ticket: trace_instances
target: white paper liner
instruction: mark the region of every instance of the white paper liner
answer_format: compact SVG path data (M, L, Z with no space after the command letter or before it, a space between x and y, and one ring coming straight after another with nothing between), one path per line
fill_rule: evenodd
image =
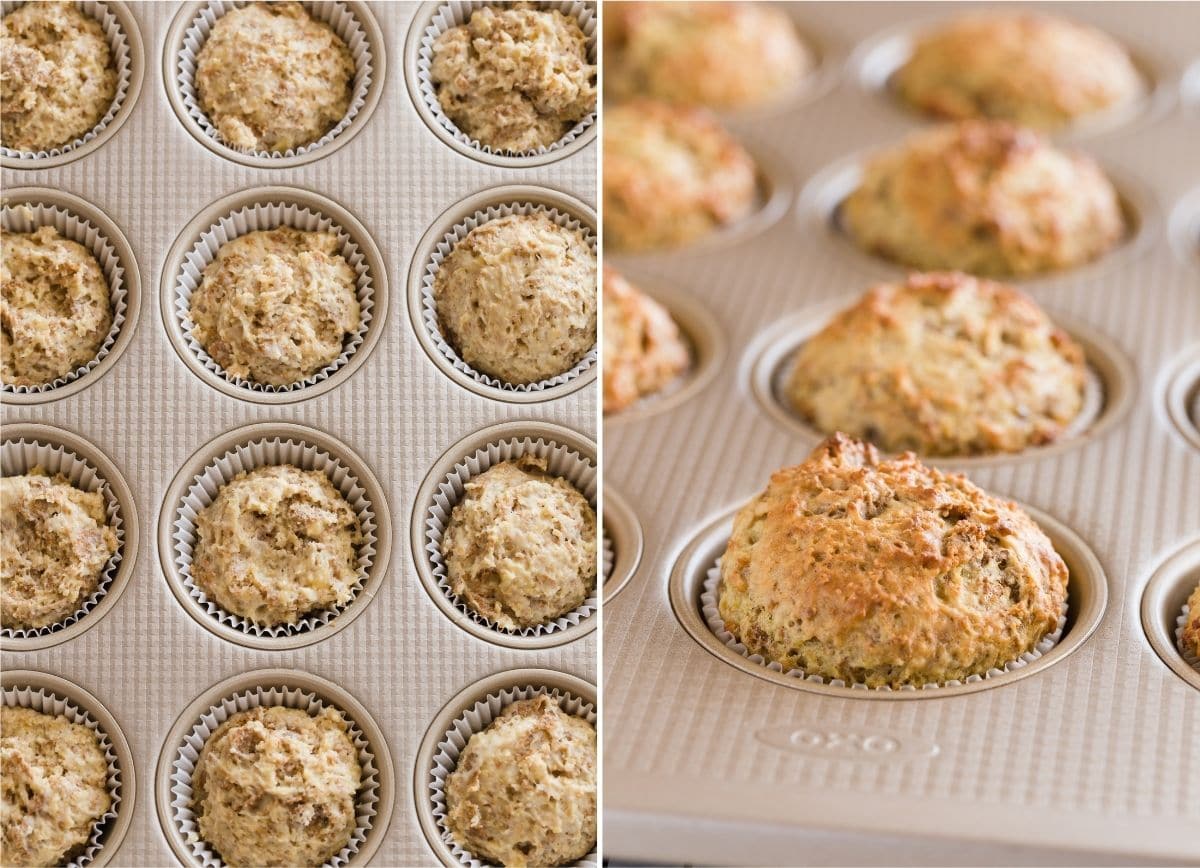
M451 0L440 5L422 34L416 62L419 89L423 103L436 122L452 137L461 144L484 153L512 157L524 157L537 156L558 150L572 143L597 121L596 109L581 120L557 141L548 146L523 151L495 150L462 131L442 110L432 78L431 68L434 42L446 31L466 23L476 9L486 6L503 6L503 2L491 2L487 0ZM587 40L588 60L594 67L597 62L597 23L594 4L577 0L542 0L535 5L543 10L556 10L576 20Z
M328 625L350 606L362 592L377 551L376 514L365 488L341 460L318 447L293 439L261 438L242 444L211 460L194 480L181 501L173 505L175 512L172 537L174 563L181 581L191 598L215 621L249 635L276 638L292 636L312 631ZM357 548L357 577L351 598L344 604L313 612L292 624L286 623L270 626L259 624L224 609L194 582L190 570L198 537L196 523L199 513L214 501L222 487L243 471L289 463L304 470L316 470L325 474L356 514L363 539Z
M510 688L489 694L464 711L454 722L438 745L428 777L428 789L433 815L442 841L448 846L459 863L470 868L479 868L491 864L475 857L460 846L446 825L446 803L444 791L447 777L455 770L460 755L471 737L487 728L502 710L516 702L545 694L554 698L565 713L583 718L595 727L598 716L594 705L586 700L564 691L536 685L527 685ZM594 847L589 854L574 864L583 868L601 864L597 852Z
M315 694L296 687L276 686L260 687L230 694L202 714L177 748L170 770L171 819L180 837L187 843L194 858L205 868L217 868L226 864L200 836L192 805L192 775L205 742L218 727L232 715L258 707L284 707L303 710L311 716L319 714L327 707L333 707L348 724L348 732L357 751L362 774L356 801L357 824L351 839L343 849L325 864L334 868L347 864L359 850L373 825L379 801L380 771L365 734L355 721L340 708L324 701Z
M611 578L616 558L615 548L607 529L601 526L601 540L600 583L603 587Z
M778 662L768 661L761 655L751 653L726 626L718 610L718 590L720 582L720 557L707 571L702 587L701 602L702 613L709 628L725 645L753 663L764 666L769 670L814 683L855 690L886 692L893 692L893 688L885 686L873 688L861 683L847 683L841 679L828 679L816 674L810 675L798 667L785 671ZM1034 648L1000 668L992 668L982 675L973 675L961 680L955 679L936 684L926 684L919 688L910 685L900 686L899 691L929 690L975 683L988 679L999 677L1024 667L1046 654L1061 638L1066 625L1067 605L1065 605L1055 630L1043 637Z
M89 220L61 207L39 203L18 202L0 207L0 223L6 233L30 233L45 225L53 225L60 235L87 248L96 259L110 288L110 303L112 310L112 324L96 355L85 364L50 382L36 385L20 385L3 383L2 390L8 394L42 394L75 381L91 371L109 355L126 321L128 294L124 279L125 267L111 241Z
M103 569L97 588L76 611L61 621L40 628L22 629L7 627L0 628L0 637L7 639L45 636L67 628L87 616L110 590L125 553L125 531L119 502L108 483L90 463L65 447L43 440L22 438L18 440L5 440L0 448L3 476L23 475L39 465L52 477L61 472L75 487L88 492L99 491L104 499L107 522L116 534L118 547Z
M275 201L246 206L226 215L204 232L185 256L174 286L173 311L189 351L198 358L209 372L240 388L262 393L293 392L326 380L343 367L361 346L371 325L374 308L374 283L365 254L346 230L324 214L298 203ZM304 231L333 232L341 245L339 252L356 274L355 288L361 312L359 328L344 342L341 354L331 363L305 379L287 385L271 385L229 374L207 353L193 333L194 325L190 310L190 299L201 282L204 268L214 261L221 245L252 232L270 230L285 226Z
M458 462L440 484L425 513L425 550L431 571L439 588L456 608L476 623L500 633L523 636L537 636L549 634L577 625L594 614L599 606L600 581L579 607L547 623L531 627L508 629L500 626L478 613L452 591L441 551L441 543L451 512L464 495L466 483L496 464L529 455L547 460L548 473L563 478L582 493L594 510L599 482L597 470L591 461L568 447L539 438L517 437L491 443Z
M111 58L117 77L116 88L113 101L99 123L83 136L59 147L38 151L26 151L0 146L0 152L4 157L27 164L29 168L36 168L37 161L67 153L78 148L94 139L112 122L124 104L127 97L132 75L132 54L127 37L114 13L109 9L107 4L98 0L82 0L75 4L84 14L99 21L105 37L109 45ZM1 14L6 15L25 3L13 2L4 2L0 7Z
M1186 624L1190 608L1186 601L1176 621L1175 637L1176 647L1184 661L1195 670L1200 671L1200 658L1193 654L1189 650L1185 650L1182 641L1183 630Z
M570 382L582 375L597 363L598 353L596 344L568 371L550 378L532 383L516 384L509 383L476 370L462 360L457 351L442 334L434 294L434 281L441 266L451 252L471 231L489 221L514 215L544 214L561 228L582 231L594 256L597 249L596 235L591 228L572 215L543 205L527 202L516 202L491 206L456 224L437 245L426 264L421 282L422 321L427 332L433 340L438 350L458 371L487 386L513 392L538 392Z
M351 84L351 100L345 116L331 130L314 142L284 151L262 151L238 148L223 140L199 104L195 83L197 56L219 18L229 11L246 6L249 0L211 0L199 10L186 31L174 65L175 77L182 101L189 117L208 138L231 150L269 159L289 158L304 155L331 142L349 128L363 108L375 75L372 47L361 24L347 5L341 2L301 2L314 19L329 26L348 48L355 66L355 72Z
M82 868L92 862L103 845L103 838L107 830L116 819L122 798L122 779L119 761L110 737L89 712L69 700L43 688L23 686L4 687L3 694L3 706L28 708L41 713L64 717L72 723L85 726L96 734L107 763L107 783L111 802L108 810L94 821L90 836L83 850L67 864L67 868Z

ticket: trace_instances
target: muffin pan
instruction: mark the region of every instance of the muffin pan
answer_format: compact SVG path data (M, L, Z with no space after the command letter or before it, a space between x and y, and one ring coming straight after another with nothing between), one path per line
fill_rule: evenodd
M390 758L379 772L410 779L417 747L439 710L465 687L501 670L533 667L596 681L596 617L552 647L508 648L477 638L451 621L423 588L409 547L410 521L421 483L448 448L486 428L518 418L565 429L589 444L596 440L597 382L523 406L478 394L434 367L421 347L403 298L385 299L386 288L403 290L422 238L453 205L511 184L553 192L591 211L595 206L596 146L587 145L544 165L505 169L465 158L427 129L405 94L404 63L379 63L401 57L417 4L343 4L378 29L371 38L379 103L364 107L343 134L294 160L238 158L202 142L192 121L181 122L169 100L161 64L199 4L155 2L128 6L150 57L143 94L123 127L84 159L48 169L0 172L6 196L26 185L76 196L120 228L147 297L122 328L130 342L102 377L94 370L79 380L86 385L52 402L17 407L5 393L0 416L8 440L30 423L85 440L108 464L76 447L110 482L124 478L129 519L120 575L94 610L69 629L53 633L54 648L28 647L5 637L0 663L5 670L43 670L88 690L121 721L139 781L150 782L128 808L128 832L113 864L147 867L193 861L194 855L156 815L157 757L182 739L171 728L189 704L231 677L247 676L221 694L253 690L269 680L259 670L285 669L287 683L339 701L313 678L335 685L362 704ZM209 630L210 614L181 605L173 563L175 539L161 525L210 460L242 442L278 436L308 442L342 462L367 493L377 526L374 565L353 604L323 627L255 645L251 634ZM328 217L353 239L373 278L374 314L362 344L331 377L265 404L275 394L244 388L188 363L195 358L176 330L173 297L180 266L204 231L243 206L282 202L298 204ZM410 786L380 804L367 841L376 865L431 864L437 859L420 826ZM187 713L189 730L214 699Z
M664 411L620 421L608 416L603 444L606 488L619 493L644 530L644 550L634 575L604 609L605 853L614 861L714 864L1097 864L1194 862L1200 755L1189 747L1189 725L1200 713L1200 693L1157 654L1137 611L1154 573L1171 555L1200 538L1200 445L1180 436L1164 404L1165 384L1196 344L1200 315L1195 266L1174 251L1162 220L1200 180L1193 144L1200 129L1177 102L1179 72L1195 58L1195 7L1065 3L1051 8L1127 38L1148 59L1170 107L1080 143L1109 169L1140 226L1136 237L1094 264L1019 283L1084 345L1106 392L1104 407L1088 432L1050 447L1004 457L932 462L966 474L983 489L1027 504L1071 567L1070 600L1064 635L1045 655L1012 672L960 686L888 693L805 682L744 658L713 634L699 606L704 578L724 550L734 511L766 486L772 471L801 462L819 438L773 412L772 373L798 343L877 279L896 279L906 270L858 252L831 220L862 158L916 130L913 116L883 107L883 95L862 86L857 65L870 41L966 11L965 3L792 6L801 30L810 19L843 39L854 57L833 92L812 103L737 123L740 139L786 145L786 168L805 190L789 218L719 249L701 244L654 254L610 255L607 262L650 290L666 282L716 319L729 349L726 362L702 390ZM1164 635L1180 613L1181 598L1153 608Z

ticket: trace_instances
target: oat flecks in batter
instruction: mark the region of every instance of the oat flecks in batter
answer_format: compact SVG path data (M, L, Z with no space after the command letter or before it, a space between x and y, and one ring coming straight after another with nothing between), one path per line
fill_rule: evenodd
M691 366L691 353L675 322L668 311L610 267L604 266L604 387L603 404L605 413L617 412L633 404L641 398L659 392L682 375Z

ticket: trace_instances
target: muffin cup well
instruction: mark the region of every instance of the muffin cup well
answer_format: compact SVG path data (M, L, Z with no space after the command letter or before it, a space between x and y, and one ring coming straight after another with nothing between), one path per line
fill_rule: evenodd
M26 151L0 146L0 164L3 168L36 170L60 166L80 158L98 149L118 131L128 118L137 100L142 85L145 63L142 41L136 20L125 2L82 0L75 4L84 14L99 21L109 46L117 77L116 89L113 101L99 123L84 135L62 146L39 151ZM5 0L0 6L0 14L7 15L24 3Z
M596 344L569 370L553 377L531 384L511 384L477 371L464 362L442 333L434 298L434 282L438 271L452 250L474 229L491 220L513 215L545 214L560 227L582 230L594 254L597 249L596 218L594 210L578 200L551 189L522 185L493 188L474 195L453 206L441 215L420 240L409 271L409 312L418 340L436 366L458 384L477 394L496 400L515 403L541 402L565 396L594 382L598 367L598 349Z
M1169 233L1179 259L1195 267L1200 267L1200 187L1196 187L1185 194L1172 210L1169 220ZM1200 61L1196 67L1200 71Z
M5 672L3 678L3 706L29 708L42 713L65 717L72 723L85 726L95 732L106 758L108 791L112 801L109 810L96 820L86 846L67 863L68 868L98 867L110 863L119 849L132 820L136 789L134 764L128 742L116 721L104 706L90 693L59 677L33 670L11 670Z
M1110 338L1073 319L1054 315L1052 320L1083 347L1086 365L1083 404L1079 413L1056 441L1045 445L1031 446L1017 452L975 455L925 456L928 463L962 468L985 466L1042 458L1063 453L1103 436L1125 417L1131 408L1136 390L1136 377L1133 364ZM804 343L820 332L838 313L856 303L860 297L853 296L822 303L781 319L752 342L747 350L750 364L743 366L750 378L749 389L768 416L782 428L804 438L814 446L828 436L795 410L786 394L786 384L796 355Z
M603 492L603 537L604 541L603 562L603 599L605 603L611 601L628 583L636 572L641 560L644 547L644 539L641 525L628 504L609 484Z
M157 813L165 835L174 854L184 865L217 868L225 863L200 836L192 805L192 773L206 741L223 722L236 713L259 707L287 707L315 715L328 706L337 710L349 725L349 734L358 752L362 775L356 802L357 825L349 843L325 865L333 867L366 865L381 843L390 819L394 798L391 758L383 733L363 705L341 687L322 678L292 669L262 669L239 674L212 687L185 709L168 733L159 756L156 774Z
M417 495L411 525L411 546L418 573L426 591L446 616L458 626L480 639L506 647L531 649L552 647L581 638L595 629L600 593L598 586L579 607L547 623L533 627L506 630L490 622L452 592L441 552L441 540L453 509L464 495L466 483L496 464L530 454L547 460L549 472L570 482L596 508L599 483L594 444L569 429L546 423L518 421L491 426L465 438L445 452L427 475Z
M436 136L459 153L488 164L512 168L539 166L569 156L592 142L596 134L596 109L580 121L560 139L549 146L522 152L496 151L463 132L444 113L439 102L431 71L433 44L439 36L448 30L466 23L475 10L484 6L503 5L485 0L449 0L449 2L427 2L422 4L410 26L405 47L405 75L410 96L418 115ZM540 0L538 7L559 11L577 21L586 38L590 63L597 64L597 18L594 4L583 0Z
M348 626L374 599L382 583L390 555L391 535L390 513L380 483L360 457L341 442L316 430L293 424L263 423L236 429L203 446L189 460L173 479L160 512L158 531L160 559L172 593L191 617L211 632L227 640L250 647L271 650L293 649L319 642ZM260 625L228 611L207 596L191 577L198 514L215 500L221 488L243 471L283 464L323 472L357 515L364 541L358 546L358 580L350 602L311 613L294 624Z
M1025 504L1019 504L1048 537L1069 568L1067 607L1056 629L1022 657L983 675L926 687L870 688L861 684L847 684L794 670L785 672L780 665L750 654L725 627L716 608L720 559L726 547L733 520L742 505L729 509L701 529L682 551L671 572L668 587L671 606L684 630L711 654L743 672L785 687L846 698L907 700L959 695L1008 684L1041 671L1075 651L1097 629L1107 603L1107 581L1100 563L1080 537L1051 516Z
M229 396L259 403L275 404L296 402L321 395L341 384L365 363L384 329L388 304L387 274L379 249L364 226L350 212L329 199L301 189L288 187L265 187L239 192L212 203L186 226L172 246L162 272L160 298L163 320L172 344L182 361L205 382ZM317 373L295 383L282 386L269 385L231 375L213 360L195 337L190 311L191 297L202 281L203 269L214 261L221 246L250 232L275 229L285 225L303 231L335 232L341 245L340 253L356 274L355 288L361 311L360 328L344 342L340 356Z
M547 694L555 698L564 712L585 719L595 727L598 721L596 688L592 684L565 673L542 669L522 669L498 673L464 689L442 708L425 735L418 752L414 773L414 801L421 827L435 855L443 865L479 868L487 863L466 852L455 840L445 824L446 805L444 791L446 778L455 770L459 756L472 736L482 731L507 707L517 701ZM598 851L594 850L574 865L579 866L599 866Z
M184 127L199 142L214 153L238 163L258 168L287 168L306 164L331 154L359 133L378 104L386 73L385 51L382 31L366 3L347 0L301 3L314 19L328 25L347 46L355 65L349 108L339 123L314 142L281 152L243 151L225 143L200 106L195 84L198 56L218 19L231 10L247 5L247 0L209 0L183 5L172 22L165 41L162 73L170 103Z
M44 225L52 225L62 236L87 248L96 259L109 286L113 320L108 333L96 354L88 363L48 383L33 386L2 384L4 403L19 404L45 403L74 394L96 381L113 366L132 340L140 309L141 287L138 265L127 240L115 223L99 210L80 198L50 188L16 188L7 193L0 209L0 221L5 232L30 233Z
M1177 675L1194 689L1200 690L1200 661L1182 651L1180 641L1184 619L1188 610L1187 601L1200 579L1200 538L1196 538L1171 555L1157 568L1147 584L1142 596L1140 612L1143 629L1150 644L1157 656Z
M118 547L103 569L97 589L73 614L54 624L32 629L0 628L5 650L23 652L45 649L74 638L94 626L117 602L132 576L138 545L138 525L132 492L115 465L91 443L64 430L40 424L18 423L4 425L4 439L0 449L0 476L23 475L39 464L51 476L61 473L76 487L89 492L99 491L104 499L107 522L117 535Z
M1186 351L1169 374L1164 395L1167 412L1182 437L1195 448L1200 449L1200 344Z

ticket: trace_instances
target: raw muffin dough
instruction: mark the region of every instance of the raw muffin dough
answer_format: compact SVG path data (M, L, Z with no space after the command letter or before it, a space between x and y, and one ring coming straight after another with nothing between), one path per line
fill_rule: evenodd
M644 96L671 102L722 109L741 108L769 103L796 88L814 65L813 57L798 35L787 12L771 3L727 2L623 2L605 6L606 94L621 100Z
M676 324L667 310L630 283L612 268L604 268L604 386L603 403L605 413L616 412L629 406L641 398L661 391L687 370L691 363L691 354Z
M348 48L327 24L314 20L299 2L255 3L228 12L217 19L196 58L195 85L200 106L225 143L237 149L282 153L315 142L337 125L348 112L355 66Z
M203 271L201 281L189 300L194 336L213 360L232 376L274 386L291 385L317 373L340 357L346 338L358 330L361 320L355 272L341 254L337 236L330 232L309 232L283 226L275 229L248 233L223 244Z
M450 251L435 276L433 291L438 318L443 334L465 363L478 371L511 384L529 384L569 372L596 343L597 260L581 230L560 227L542 212L491 219L474 229Z
M911 274L905 282L877 285L800 348L786 383L786 396L797 410L824 433L842 432L868 440L889 451L912 449L926 455L959 455L1015 451L1058 439L1084 406L1085 352L1069 335L1057 328L1031 298L1012 287L955 273Z
M309 613L349 603L358 584L357 549L363 538L356 514L323 472L303 470L291 465L264 466L240 474L221 487L215 499L196 518L197 539L191 571L194 582L212 600L226 610L261 625L293 624Z
M640 99L605 110L603 138L603 199L606 246L612 250L640 250L680 245L695 240L747 215L755 204L757 193L755 164L747 151L707 112Z
M41 467L34 467L28 475L6 476L0 482L0 626L18 630L36 629L57 623L75 612L97 590L104 568L118 547L117 536L107 521L102 493L78 490L61 474L50 478Z
M1027 276L1087 263L1112 248L1124 236L1124 220L1116 191L1099 167L1087 157L1059 151L1036 134L1004 122L970 121L924 131L868 162L858 188L845 201L842 214L847 231L862 248L907 266L925 270L956 270L988 276Z
M497 464L467 482L464 496L452 510L440 545L451 590L476 612L504 629L511 630L542 625L580 606L596 586L596 522L594 512L582 494L566 480L548 473L546 460L529 455Z
M1200 585L1197 585L1188 600L1188 613L1180 639L1180 648L1183 653L1194 659L1200 658Z
M596 731L585 719L564 712L553 698L544 694L515 702L503 710L484 730L471 736L446 782L446 826L461 847L480 860L506 866L554 866L574 862L586 856L595 846L597 833Z
M64 146L86 135L104 118L116 95L117 77L109 46L99 22L85 14L72 2L28 2L4 16L0 43L0 145L17 150L37 152Z
M897 72L893 84L900 98L919 110L948 119L997 118L1045 130L1059 129L1082 117L1133 102L1144 94L1145 84L1124 47L1102 31L1051 15L1009 12L967 16L950 22L918 39L911 57Z
M5 384L26 386L48 384L90 362L98 354L114 320L109 285L95 256L85 247L60 235L53 226L45 225L30 233L0 232L0 280L0 373Z
M358 755L343 717L330 706L313 716L300 709L261 706L233 714L204 742L192 776L193 801L200 837L218 853L226 866L318 866L327 862L348 844L356 827L356 798L362 776Z
M108 788L108 764L97 734L87 726L72 723L65 716L40 713L30 708L4 706L0 712L0 832L4 866L50 866L66 864L87 843L96 821L107 813L112 803Z
M813 675L876 687L923 686L980 675L1017 659L1057 627L1066 601L1068 569L1048 538L1018 505L987 494L962 477L923 466L911 453L881 462L874 448L838 434L819 446L802 465L777 470L765 491L738 512L721 565L719 611L728 628L754 654Z
M467 23L444 31L433 44L430 73L442 111L461 131L494 151L525 152L551 146L596 109L596 67L588 62L587 40L576 20L556 10L541 10L526 4L476 8Z

